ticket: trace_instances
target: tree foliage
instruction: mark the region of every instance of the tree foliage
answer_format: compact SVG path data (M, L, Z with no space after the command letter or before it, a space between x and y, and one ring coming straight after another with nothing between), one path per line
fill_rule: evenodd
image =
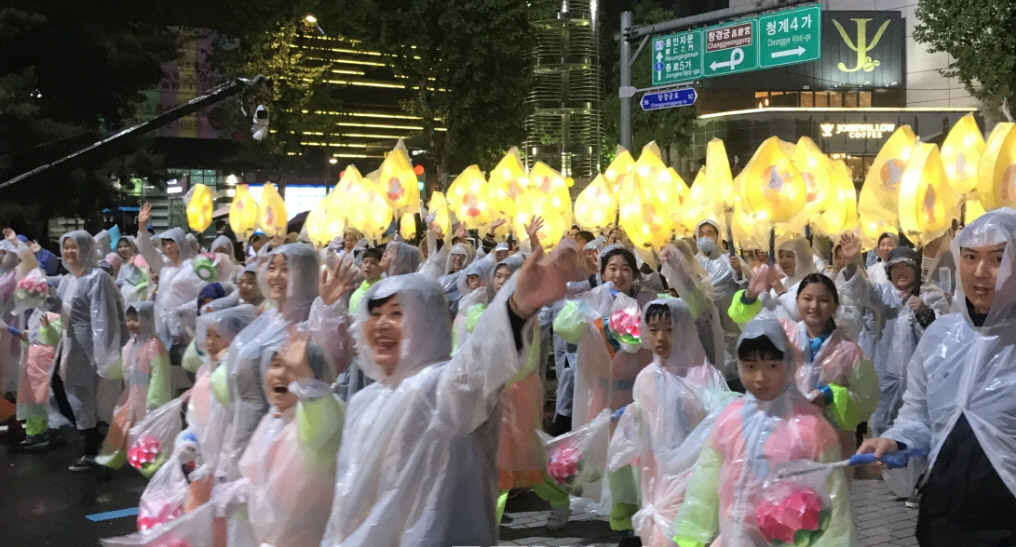
M174 35L164 26L131 19L118 1L97 5L39 0L31 2L10 2L0 10L0 111L0 180L5 180L21 172L57 159L132 122L145 90L157 86L162 76L160 65L177 54ZM116 192L109 182L125 171L140 169L158 170L158 159L134 147L117 150L118 159L111 163L106 156L94 158L67 170L54 171L5 189L0 203L0 219L39 235L49 214L79 215L87 219L97 214L98 209L116 199Z
M343 15L343 34L363 41L365 46L381 51L398 76L405 78L410 90L410 97L403 106L407 111L422 118L425 132L438 165L439 176L470 163L479 163L491 166L506 149L522 141L524 136L525 100L532 79L531 32L524 0L405 0L397 5L381 0L340 0L338 4Z
M695 126L696 110L694 106L643 112L638 103L640 96L636 95L632 100L632 141L634 154L649 142L654 141L665 151L673 144L682 152L690 147ZM620 101L618 97L618 90L620 83L620 54L611 32L606 32L611 43L605 44L603 62L610 67L603 109L605 118L604 149L611 157L619 143L620 129ZM639 0L633 7L635 25L641 25L662 22L675 18L674 11L662 7L654 0ZM637 88L646 88L652 85L649 43L636 60L632 68L633 85ZM617 28L613 26L607 24L606 28ZM632 48L637 48L637 42Z
M928 45L929 52L946 52L953 58L948 68L942 72L945 76L958 78L972 95L988 105L1000 105L1007 118L1012 121L1011 109L1016 108L1016 1L1012 0L921 0L917 8L918 23L914 29L914 38Z

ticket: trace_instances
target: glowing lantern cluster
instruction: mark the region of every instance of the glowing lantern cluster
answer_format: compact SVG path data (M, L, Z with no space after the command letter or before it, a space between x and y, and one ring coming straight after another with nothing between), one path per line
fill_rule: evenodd
M714 206L713 197L706 179L704 169L699 169L688 192L688 196L685 201L685 206L680 211L679 215L686 233L694 234L698 224L703 220L714 216Z
M658 146L651 142L645 146L634 166L633 172L623 178L619 195L624 197L624 202L620 206L620 225L636 247L645 250L660 250L671 239L676 225L680 219L679 213L684 197L677 185L684 186L684 182L667 168L662 161Z
M635 162L629 151L618 145L616 155L614 159L603 173L608 186L616 200L618 196L623 178L634 170L635 166Z
M404 240L408 241L413 240L416 236L417 232L416 219L415 214L411 213L404 213L401 218L399 224L399 228L400 234Z
M780 223L788 221L801 211L806 202L806 188L801 174L785 153L778 138L772 137L762 143L745 169L746 173L743 182L743 202L748 210L754 211L759 221L764 222Z
M384 198L392 210L398 213L414 213L419 212L420 198L417 176L410 161L408 152L401 138L395 147L386 157L380 167L379 181Z
M512 147L491 172L489 178L489 188L490 206L501 218L514 219L516 212L516 201L528 184L528 177L520 157L517 147Z
M384 191L380 183L380 171L373 172L364 177L358 177L359 173L354 171L355 178L351 179L348 184L350 192L347 196L347 204L345 208L347 224L363 233L366 239L375 241L380 240L391 224L393 219L393 212L384 195Z
M876 244L880 234L888 231L895 233L898 222L898 214L899 186L912 149L917 139L908 124L900 127L888 138L872 164L861 189L858 208L862 228L861 233L862 249L872 249Z
M215 192L203 184L196 184L190 190L187 197L186 214L189 227L196 232L202 232L210 226L212 221L213 205L213 201L216 196Z
M449 207L459 221L464 223L468 229L479 229L491 223L491 212L488 197L488 184L478 166L472 165L462 171L449 186L447 196Z
M997 124L989 135L979 166L977 189L978 198L986 211L1004 207L1016 206L1016 124L1007 122Z
M596 232L603 231L615 221L617 213L617 204L604 176L601 173L587 187L580 192L575 201L574 211L576 223L583 229Z
M899 220L902 231L910 240L919 245L926 244L945 233L959 213L957 197L949 184L939 150L935 144L925 143L918 143L913 149L908 163L901 180L899 202Z
M734 185L728 158L723 141L717 138L713 138L707 143L706 154L705 179L715 192L714 204L717 209L718 216L725 218L726 213L733 210L737 193Z
M800 172L805 183L806 193L806 202L802 212L809 217L822 209L827 199L829 191L832 187L831 183L830 160L809 137L801 137L790 159Z
M544 249L550 249L562 239L572 225L572 212L571 201L567 182L561 174L542 162L536 162L529 174L530 185L522 192L519 198L515 220L515 232L519 242L528 239L525 229L534 217L539 216L544 219L544 225L537 234Z
M450 213L446 198L443 193L435 190L432 194L427 206L428 213L433 216L432 222L441 230L443 234L449 234L451 229L451 222Z
M264 184L261 196L261 200L258 217L258 226L269 238L278 235L285 235L288 221L285 204L283 199L276 189L275 185L269 182Z
M809 219L811 224L816 233L830 237L834 237L853 230L857 224L857 197L850 169L842 159L829 164L829 185L826 190L826 198L820 211Z
M350 189L350 178L360 178L359 173L354 166L348 166L343 172L338 185L334 188L310 211L305 222L307 234L313 243L319 247L325 246L335 238L343 234L346 222L345 199Z
M229 224L234 233L245 240L255 229L257 225L259 205L252 195L249 190L248 185L243 184L236 187L233 200L230 206L229 215Z
M941 158L949 184L955 193L962 194L970 193L976 188L978 179L978 165L985 147L985 142L981 132L972 114L967 114L960 119L949 132L941 148Z

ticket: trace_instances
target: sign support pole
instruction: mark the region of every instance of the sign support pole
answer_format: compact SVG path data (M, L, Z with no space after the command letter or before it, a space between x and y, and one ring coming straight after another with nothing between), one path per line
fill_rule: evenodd
M624 11L621 16L622 37L620 47L620 87L619 91L620 109L620 125L621 133L619 142L626 150L631 150L632 146L632 98L634 91L632 84L632 67L633 58L631 49L632 45L631 41L623 34L633 27L633 11Z

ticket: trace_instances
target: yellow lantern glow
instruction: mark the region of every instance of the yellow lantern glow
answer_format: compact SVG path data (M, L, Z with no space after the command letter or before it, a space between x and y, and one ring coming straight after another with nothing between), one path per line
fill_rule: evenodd
M449 207L459 221L464 223L468 229L479 229L491 222L491 212L488 201L488 187L487 182L477 165L471 165L464 170L454 180L448 188L447 196Z
M598 175L587 187L580 192L575 201L574 210L576 223L583 229L597 233L602 231L615 221L617 213L617 205L603 175Z
M713 200L705 178L705 173L704 168L700 168L688 192L688 197L685 202L685 206L680 213L680 217L686 233L694 233L699 222L714 215Z
M616 157L608 166L603 174L608 184L608 188L613 192L615 199L617 199L623 177L632 172L635 167L635 162L629 151L618 145Z
M530 183L520 196L515 219L515 227L516 235L521 242L529 237L524 230L534 216L542 216L545 224L538 234L542 245L548 250L557 244L571 227L573 217L570 196L566 182L562 175L542 162L536 162L529 174Z
M917 139L908 124L900 127L888 138L872 164L860 192L858 210L863 227L874 223L880 226L892 227L893 234L898 221L898 213L899 185L912 149ZM865 246L865 230L862 228L862 247ZM878 234L874 234L877 241Z
M747 210L755 214L759 220L777 223L786 222L803 209L806 201L806 190L804 181L800 173L783 150L777 137L771 137L762 143L749 162L743 183L744 201Z
M900 227L910 240L919 245L926 244L944 234L951 226L953 220L959 218L959 203L956 195L949 184L937 145L929 143L918 143L913 150L901 180L899 204Z
M829 186L826 199L822 209L810 218L811 226L816 233L832 238L854 230L857 224L857 204L856 191L849 168L842 159L830 163L829 177Z
M984 207L979 200L968 195L965 203L964 214L964 224L969 224L985 213Z
M404 240L409 241L413 240L417 234L416 218L414 213L404 213L401 218L399 225L400 234Z
M489 196L491 208L502 218L514 219L516 211L516 202L518 197L528 184L528 178L517 147L512 147L489 174Z
M768 233L763 227L767 224L760 220L753 214L748 212L742 207L740 198L736 198L731 230L735 241L741 248L754 249L768 249Z
M723 141L717 138L713 138L707 143L705 173L706 180L714 190L716 197L714 201L717 215L725 218L728 211L732 212L737 194L734 185L728 158Z
M229 224L234 233L245 240L255 229L257 224L259 205L250 192L247 184L243 184L236 186L233 200L230 207L229 214Z
M213 208L214 192L205 185L201 184L195 184L190 191L190 196L186 208L186 213L189 227L196 232L202 232L211 225Z
M803 210L803 214L810 215L822 210L828 195L832 189L830 167L830 160L809 137L803 136L799 140L792 156L791 160L801 173L806 189L806 204Z
M941 157L950 186L957 194L965 194L974 190L977 186L978 174L978 165L985 147L985 141L972 113L964 116L957 122L949 132L941 147Z
M383 234L390 226L393 219L393 212L385 198L379 184L379 172L375 171L357 181L352 181L350 194L347 198L348 202L346 209L348 225L360 231L366 239L376 241L381 239Z
M263 232L269 237L273 237L277 235L285 235L288 220L284 200L278 192L274 184L269 182L264 184L261 196L261 200L258 217L258 225Z
M408 151L400 138L394 149L386 156L379 169L380 173L379 180L385 198L391 208L396 212L409 213L419 212L419 204L420 200L418 180L410 160Z
M317 203L307 216L305 223L307 234L313 244L318 247L322 247L328 244L335 238L343 234L346 220L343 201L348 192L348 177L344 171L343 179L347 181L345 185L339 184L329 192L326 197ZM354 173L356 168L351 167Z
M670 240L671 232L671 221L669 216L652 194L652 189L649 184L643 185L637 168L634 176L630 174L623 179L620 191L625 200L620 206L620 226L628 236L633 245L644 250L659 250Z
M1011 207L1016 206L1016 124L1008 122L998 123L990 134L979 165L977 193L981 203L986 211L1004 207Z

